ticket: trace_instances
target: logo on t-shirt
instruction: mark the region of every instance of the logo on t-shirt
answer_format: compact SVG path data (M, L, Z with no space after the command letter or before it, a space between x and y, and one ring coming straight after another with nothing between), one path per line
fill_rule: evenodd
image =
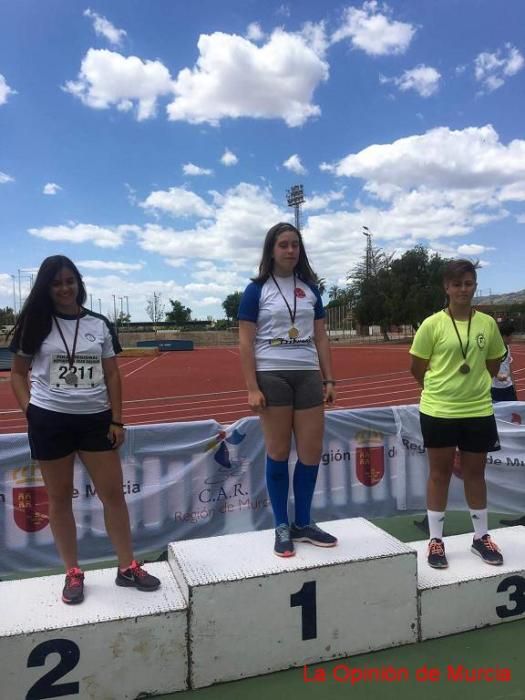
M479 348L482 349L485 347L486 340L483 331L476 336L476 341Z
M93 342L96 340L95 336L90 333L86 333L84 337L88 340L88 341Z
M302 288L296 287L295 290L295 296L298 298L305 298L305 296L306 296L304 291Z

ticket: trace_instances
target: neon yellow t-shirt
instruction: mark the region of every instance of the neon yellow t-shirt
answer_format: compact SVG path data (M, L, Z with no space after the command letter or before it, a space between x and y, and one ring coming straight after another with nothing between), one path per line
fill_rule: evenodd
M486 360L503 358L506 350L495 320L490 316L478 311L474 312L471 320L470 339L466 360L464 360L451 317L444 311L440 311L425 319L417 331L410 350L411 355L430 361L424 376L424 388L421 395L420 406L421 412L434 417L453 418L483 417L493 415L493 409L490 392L491 384L491 377L486 367ZM465 351L467 341L468 321L455 321ZM458 369L466 361L470 367L469 374L462 374Z

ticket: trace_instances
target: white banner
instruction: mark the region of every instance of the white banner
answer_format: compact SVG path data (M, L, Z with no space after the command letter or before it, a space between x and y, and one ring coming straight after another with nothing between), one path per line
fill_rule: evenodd
M129 507L134 542L137 552L164 548L169 541L273 527L272 513L265 486L265 452L258 418L244 418L226 428L212 420L208 421L130 427L121 454L123 465L123 490ZM318 521L357 516L389 516L404 510L424 510L427 463L420 431L417 405L371 409L333 411L326 415L325 441L311 515ZM48 522L47 496L38 467L30 459L26 434L0 435L0 575L21 570L36 570L60 564ZM525 403L500 404L496 408L502 450L488 456L489 507L493 510L522 513L525 503ZM102 507L86 471L80 463L75 464L74 510L78 528L79 550L82 562L114 556L105 532ZM451 485L449 508L465 508L461 480L458 471ZM296 456L293 447L289 465L292 474ZM290 493L290 515L293 519L293 497Z

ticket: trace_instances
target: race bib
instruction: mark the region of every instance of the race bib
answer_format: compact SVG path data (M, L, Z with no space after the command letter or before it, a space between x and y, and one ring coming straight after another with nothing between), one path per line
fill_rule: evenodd
M68 358L66 354L54 354L51 359L50 372L50 379L49 383L51 388L72 389L94 388L101 384L104 380L102 368L101 357L97 355L85 354L80 354L75 356L75 361L72 367L69 366Z

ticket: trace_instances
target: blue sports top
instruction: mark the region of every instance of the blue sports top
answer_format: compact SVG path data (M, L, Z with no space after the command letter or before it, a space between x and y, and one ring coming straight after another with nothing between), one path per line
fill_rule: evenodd
M296 277L294 286L294 276L282 277L275 276L279 289L270 276L265 283L250 283L246 288L241 300L238 317L239 321L249 321L256 324L255 350L256 371L292 370L315 370L320 368L317 351L314 341L314 321L325 317L321 296L316 286L308 284ZM293 325L287 307L282 295L286 298L290 309L294 309L294 294L296 301L296 315ZM288 333L292 325L298 330L298 337L290 338Z

